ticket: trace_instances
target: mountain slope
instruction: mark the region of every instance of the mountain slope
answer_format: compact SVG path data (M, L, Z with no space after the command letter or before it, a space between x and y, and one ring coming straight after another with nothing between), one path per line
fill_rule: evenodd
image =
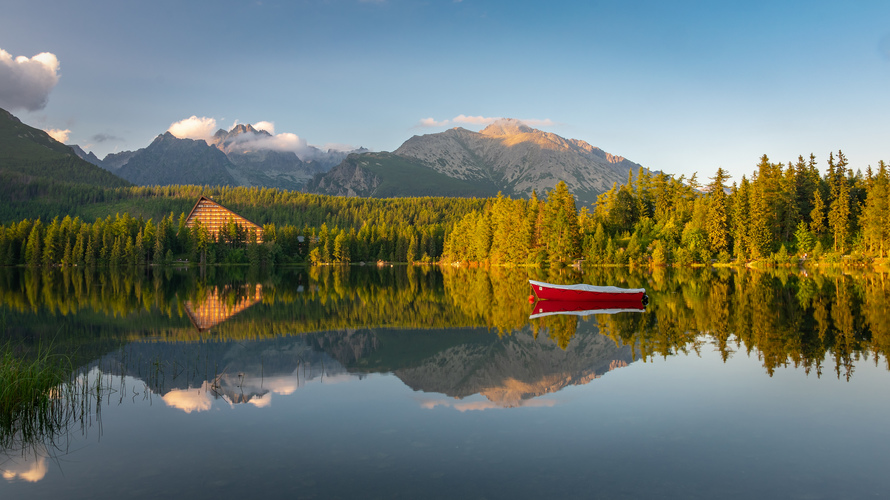
M8 183L27 184L36 179L44 180L54 183L58 182L94 185L112 187L129 185L126 181L82 159L69 147L53 139L44 131L28 126L7 111L0 109L0 173L7 189L11 189Z
M439 172L414 159L400 156L390 153L374 153L352 154L339 165L326 174L317 175L306 187L307 191L342 196L350 196L383 198L405 196L429 196L484 197L497 195L497 186L492 183L459 179Z
M553 188L560 180L565 181L572 193L583 203L593 203L597 195L626 180L629 170L639 169L639 165L619 156L612 155L583 141L565 138L529 127L516 120L504 119L496 122L479 132L456 128L439 133L411 137L388 157L361 155L369 158L368 162L377 166L377 183L394 185L387 196L411 196L421 194L414 190L417 182L409 183L406 178L389 177L387 172L404 173L395 164L410 164L416 167L424 167L464 186L474 186L477 192L500 192L515 197L529 197L535 191L540 195ZM342 166L351 172L365 160L351 159L352 166L339 165L329 173L314 180L310 187L327 194L346 194L367 196L368 191L359 184L351 184L342 174ZM457 196L478 196L468 191ZM359 176L359 180L364 181L366 176ZM327 179L339 175L337 180Z
M238 185L229 171L233 166L224 153L202 140L180 139L167 132L158 137L147 147L136 152L118 171L118 175L137 185L160 185L183 184L212 185Z

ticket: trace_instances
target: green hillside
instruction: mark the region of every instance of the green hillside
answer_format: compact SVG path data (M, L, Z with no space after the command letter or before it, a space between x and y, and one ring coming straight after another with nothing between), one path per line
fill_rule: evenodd
M389 153L371 153L362 156L368 158L368 163L361 166L377 175L380 182L372 196L379 198L410 196L443 196L466 197L488 197L497 195L497 189L493 184L467 181L447 176L405 157Z
M8 199L13 196L19 198L23 195L27 196L30 186L42 180L54 183L60 182L108 187L120 187L129 185L128 182L108 172L77 157L72 149L52 139L46 132L26 125L7 111L0 109L0 191Z
M342 195L349 188L354 195L365 197L384 198L425 196L440 197L492 197L499 192L494 183L483 181L468 181L452 177L438 172L413 159L387 152L352 154L339 165L326 174L318 175L307 186L307 191L321 194Z

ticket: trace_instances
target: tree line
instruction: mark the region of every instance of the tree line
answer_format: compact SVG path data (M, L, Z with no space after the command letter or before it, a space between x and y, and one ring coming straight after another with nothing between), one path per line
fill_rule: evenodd
M800 258L861 263L874 258L884 258L890 248L890 201L887 196L890 179L886 163L880 161L876 172L869 166L864 174L852 171L843 152L829 153L826 175L820 175L815 156L799 157L796 162L774 163L764 154L752 176L728 185L729 175L720 167L707 185L701 185L695 175L688 179L641 169L629 173L627 182L600 195L591 210L575 210L573 198L562 183L547 195L547 200L512 200L501 197L489 201L482 210L473 211L458 222L446 238L444 260L524 265L568 263L583 258L587 264L660 265L675 264L679 265L759 261L774 264L797 262Z
M629 173L627 182L600 195L593 206L577 209L574 197L562 181L541 199L534 193L530 199L420 198L371 199L323 196L266 188L179 186L106 188L51 185L47 188L74 211L63 218L28 218L0 225L0 265L55 266L136 266L179 262L272 264L373 262L377 261L465 263L504 265L560 266L580 260L593 265L680 265L758 261L781 264L804 258L857 263L886 256L890 234L889 174L882 160L876 170L852 171L842 151L829 154L825 176L821 175L814 155L792 162L774 163L764 154L751 177L728 185L729 175L720 167L707 185L701 185L695 175L688 179L642 169ZM263 243L235 223L215 236L200 227L186 227L185 214L201 194L264 226ZM49 210L55 205L38 196L15 210ZM126 210L86 223L89 213L118 207Z

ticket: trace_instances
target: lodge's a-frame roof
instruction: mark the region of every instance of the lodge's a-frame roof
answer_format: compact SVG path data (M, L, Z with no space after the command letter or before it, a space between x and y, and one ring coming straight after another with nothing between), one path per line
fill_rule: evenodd
M254 226L257 229L262 230L262 226L261 226L246 218L234 212L211 199L207 197L202 195L197 201L190 212L186 218L186 222L192 219L199 206L200 206L202 201L205 201L214 205L224 210Z

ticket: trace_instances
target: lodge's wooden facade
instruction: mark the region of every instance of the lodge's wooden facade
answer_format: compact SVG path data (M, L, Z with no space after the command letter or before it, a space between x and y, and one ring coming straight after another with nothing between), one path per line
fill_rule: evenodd
M251 231L255 231L257 236L257 242L263 242L263 228L258 225L235 213L206 197L202 196L197 202L189 214L186 220L186 225L191 228L199 221L201 225L216 239L218 234L230 221L240 226L247 234Z

